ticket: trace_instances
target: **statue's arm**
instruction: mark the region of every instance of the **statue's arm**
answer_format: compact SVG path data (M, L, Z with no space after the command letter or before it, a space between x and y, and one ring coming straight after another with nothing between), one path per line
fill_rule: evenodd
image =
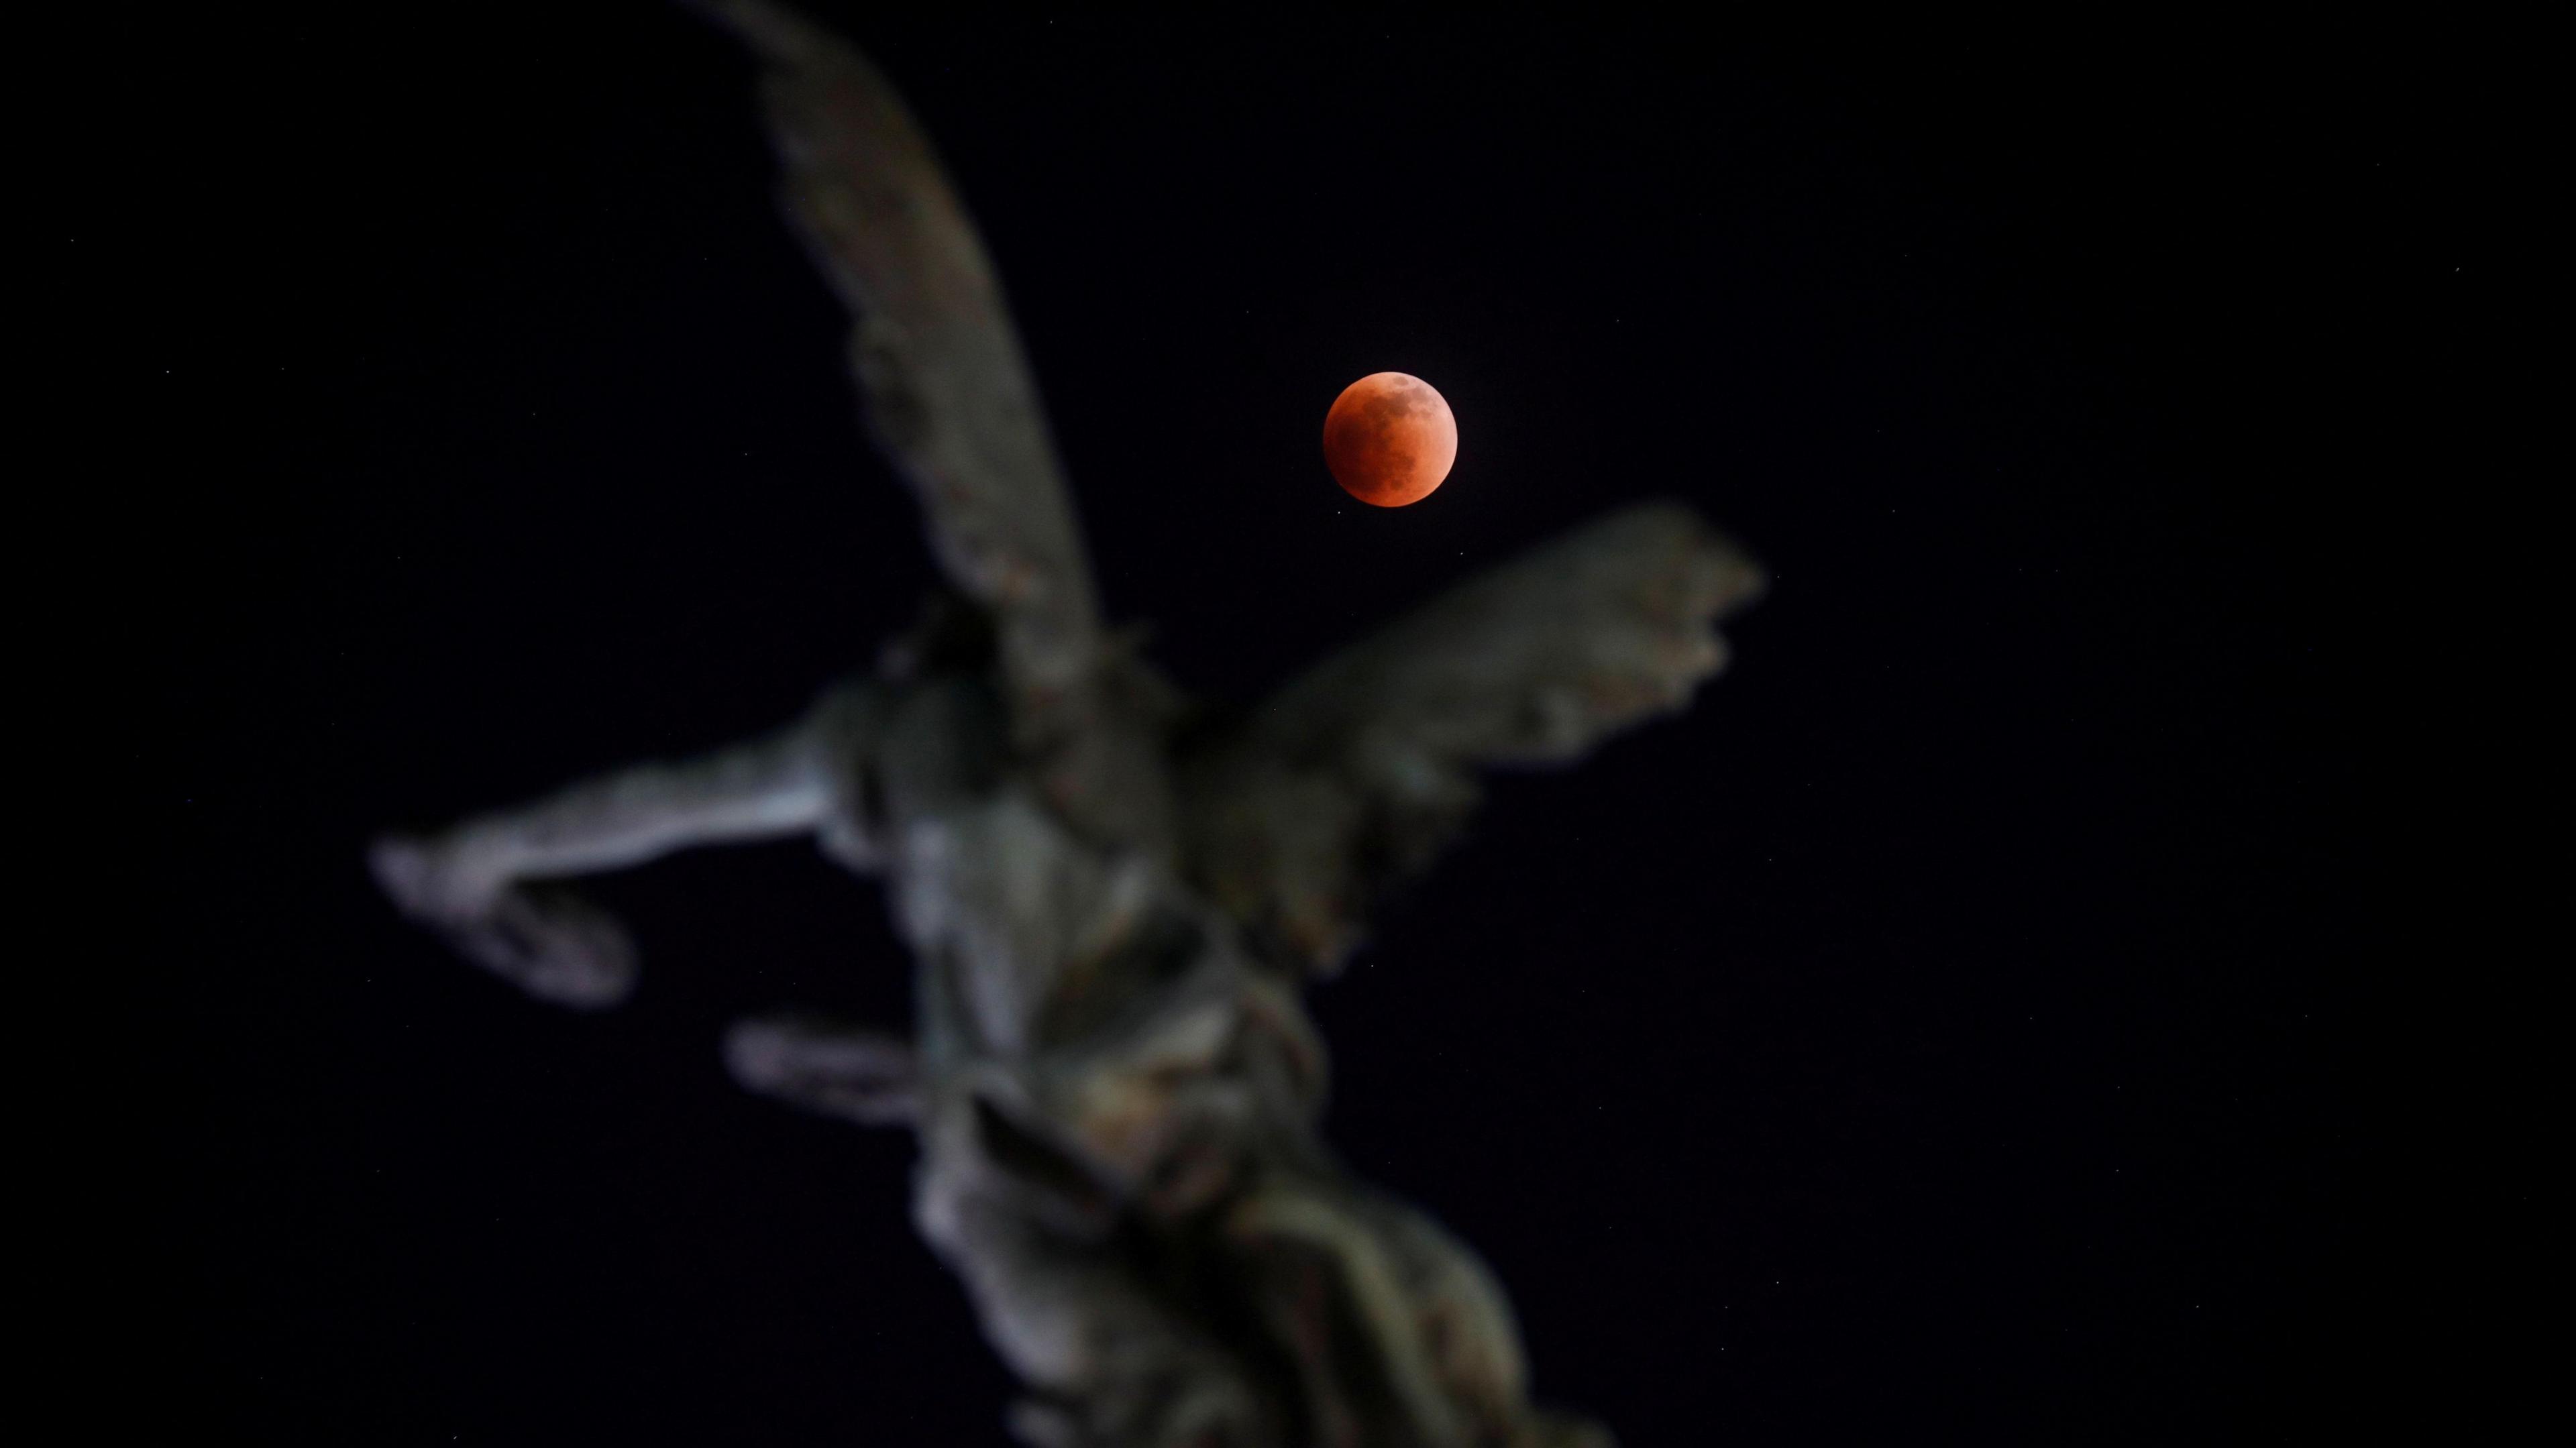
M407 916L448 936L464 954L538 996L577 1006L612 1005L632 988L634 949L614 920L547 881L623 868L690 846L816 833L847 863L865 864L870 849L859 775L866 767L879 706L872 685L858 684L833 691L802 719L771 735L688 761L646 764L589 780L524 806L476 816L432 835L382 837L370 850L370 865L378 882Z
M1684 506L1652 503L1617 512L1465 583L1288 683L1242 727L1185 764L1186 815L1203 884L1276 953L1329 972L1351 947L1371 896L1430 858L1475 801L1478 768L1570 763L1617 731L1682 708L1727 657L1715 620L1759 595L1763 575L1744 555Z

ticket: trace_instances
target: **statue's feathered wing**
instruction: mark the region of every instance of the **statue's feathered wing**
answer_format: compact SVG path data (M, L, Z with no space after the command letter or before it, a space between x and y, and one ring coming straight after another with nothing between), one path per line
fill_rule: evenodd
M1646 504L1613 514L1465 583L1288 683L1245 723L1188 763L1188 853L1205 886L1268 945L1313 970L1333 970L1353 943L1371 897L1429 859L1474 802L1477 768L1573 761L1616 730L1683 707L1697 685L1721 669L1727 654L1713 622L1761 593L1762 573L1741 553L1680 504Z
M741 34L763 67L762 100L781 166L783 196L790 219L853 317L852 361L871 433L920 501L934 557L953 586L990 612L1016 723L1036 742L1080 730L1100 655L1100 616L1075 517L1034 383L989 256L923 132L882 75L852 47L796 13L756 0L711 0L702 7Z

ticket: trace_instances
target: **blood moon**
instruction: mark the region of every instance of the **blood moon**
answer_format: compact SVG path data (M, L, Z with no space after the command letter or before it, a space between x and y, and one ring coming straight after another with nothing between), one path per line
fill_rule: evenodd
M1344 489L1358 500L1379 507L1400 507L1419 501L1441 485L1456 459L1457 435L1454 417L1442 396L1426 383L1405 373L1388 371L1368 375L1349 385L1332 404L1324 423L1323 450L1329 470Z

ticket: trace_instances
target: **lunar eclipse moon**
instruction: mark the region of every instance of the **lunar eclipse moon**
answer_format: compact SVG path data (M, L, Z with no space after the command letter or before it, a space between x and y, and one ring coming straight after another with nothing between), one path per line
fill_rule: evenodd
M1345 491L1358 500L1379 507L1402 507L1422 500L1442 484L1454 463L1457 446L1456 422L1444 398L1428 384L1407 374L1390 371L1367 375L1347 387L1332 404L1324 424L1323 449L1328 468Z

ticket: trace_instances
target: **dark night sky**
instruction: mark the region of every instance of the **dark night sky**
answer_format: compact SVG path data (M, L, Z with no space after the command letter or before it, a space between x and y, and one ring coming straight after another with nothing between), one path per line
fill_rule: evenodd
M1315 1004L1337 1057L1331 1133L1361 1171L1425 1203L1492 1261L1516 1299L1542 1395L1597 1411L1632 1443L2288 1441L2383 1390L2345 1340L2388 1282L2369 1207L2387 1183L2369 1023L2390 906L2369 861L2392 592L2381 475L2439 479L2444 443L2518 401L2479 360L2512 320L2496 240L2529 221L2504 134L2538 105L2449 50L2353 40L1905 36L1779 47L1601 22L1230 28L954 16L844 20L915 102L989 237L1043 385L1108 601L1185 684L1236 701L1430 591L1598 511L1653 494L1690 498L1775 570L1773 595L1730 629L1738 660L1685 717L1624 738L1575 772L1501 779L1473 831ZM262 1442L998 1443L1006 1380L906 1218L910 1141L799 1118L728 1085L714 1043L735 1015L799 1004L900 1022L909 985L875 893L795 845L689 855L599 885L644 943L646 983L627 1010L583 1018L532 1005L395 921L361 874L362 843L641 756L699 749L782 720L908 617L929 576L913 506L864 448L837 353L843 320L776 218L744 61L686 16L643 5L238 16L204 36L129 24L118 122L151 136L126 216L71 263L151 300L150 344L101 362L144 424L106 442L177 485L155 502L159 710L147 819L171 852L168 968L141 994L177 1042L148 1191L150 1409ZM1315 437L1339 387L1385 367L1432 380L1460 419L1458 469L1426 505L1377 513L1332 488Z

